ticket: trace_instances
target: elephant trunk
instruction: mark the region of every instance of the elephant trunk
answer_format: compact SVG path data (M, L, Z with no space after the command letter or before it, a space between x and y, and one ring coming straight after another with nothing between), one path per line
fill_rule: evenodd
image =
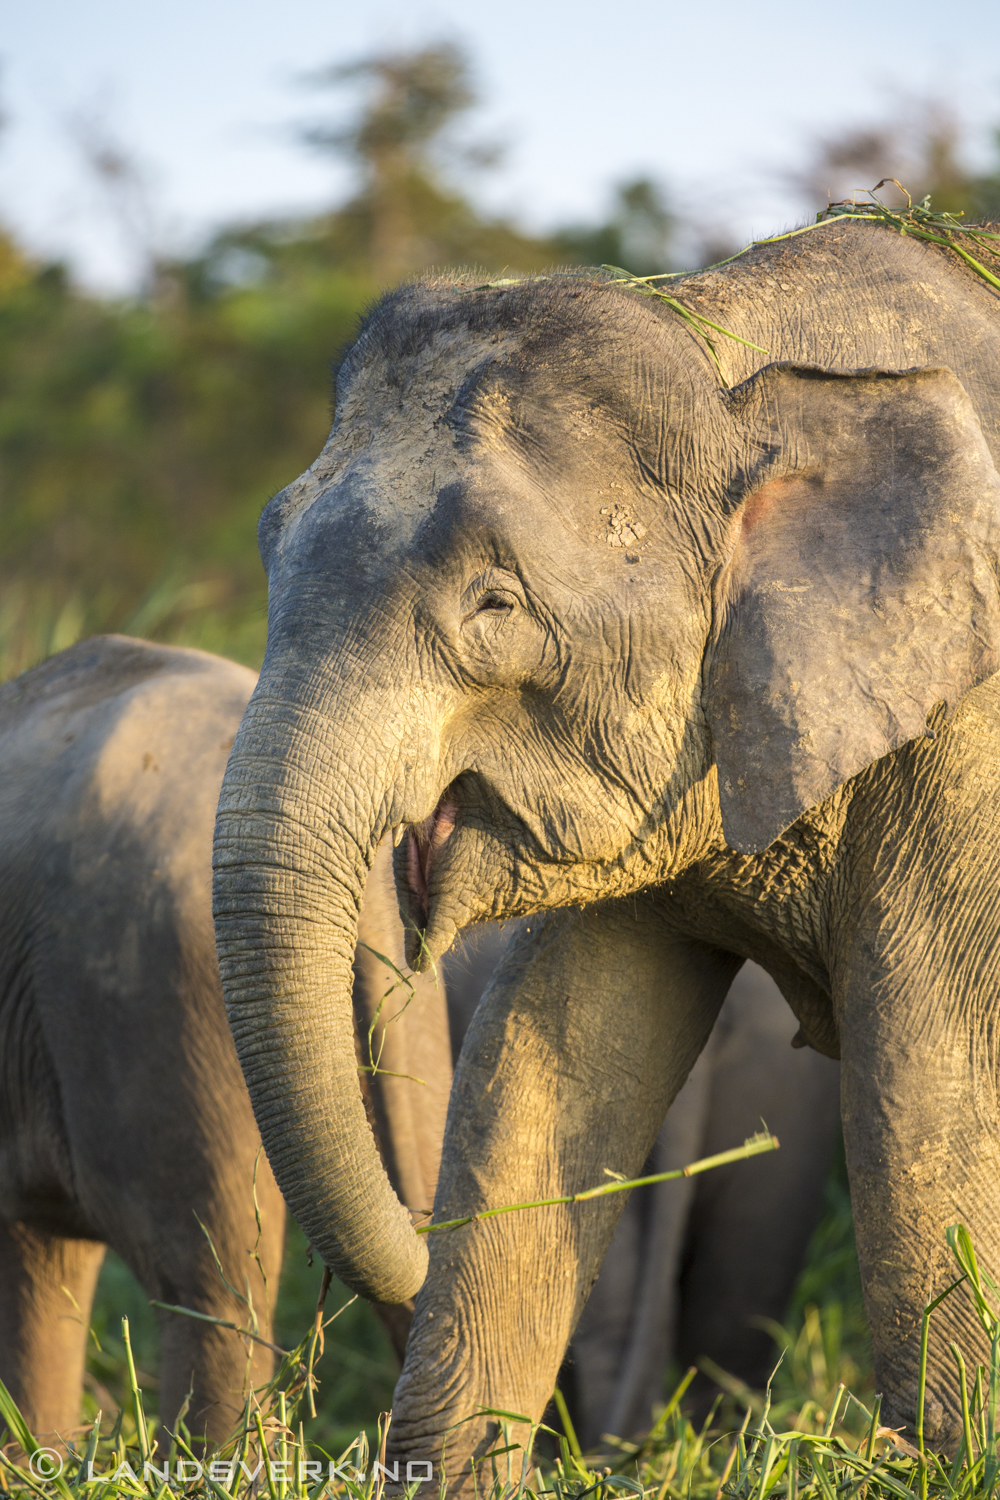
M222 789L216 828L214 902L218 955L231 1029L268 1159L290 1209L327 1265L353 1289L373 1301L392 1304L411 1298L424 1280L427 1255L382 1166L360 1091L352 1009L352 975L359 907L392 792L382 746L363 745L364 706L338 700L335 723L321 705L309 707L300 683L266 667L235 742Z

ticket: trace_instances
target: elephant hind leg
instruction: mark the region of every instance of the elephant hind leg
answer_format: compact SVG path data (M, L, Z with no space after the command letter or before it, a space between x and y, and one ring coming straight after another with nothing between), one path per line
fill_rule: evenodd
M262 1386L273 1374L274 1358L270 1349L246 1341L228 1329L175 1314L161 1316L161 1376L160 1381L161 1449L166 1449L181 1411L196 1450L219 1447L237 1430L250 1386ZM246 1324L247 1310L221 1300L208 1303L211 1315ZM205 1310L205 1298L181 1293L180 1305ZM271 1331L266 1326L261 1329L265 1335Z
M165 1192L151 1209L160 1214L154 1233L143 1245L115 1245L151 1299L247 1327L256 1316L259 1335L269 1341L282 1264L285 1217L283 1200L262 1156L253 1190L254 1159L248 1150L243 1161L222 1163L229 1177L226 1191L180 1208ZM250 1386L262 1386L273 1374L274 1357L271 1348L204 1320L158 1308L161 1337L159 1412L164 1433L172 1432L180 1411L196 1445L212 1448L224 1443L238 1427ZM259 1233L254 1208L255 1190L263 1232ZM225 1272L227 1287L214 1260L213 1248ZM198 1222L206 1225L211 1244Z
M63 1238L18 1222L0 1221L0 1376L18 1405L33 1435L50 1442L68 1439L80 1422L80 1404L91 1306L105 1245L91 1240Z
M834 1151L839 1117L839 1065L809 1049L793 1050L789 1043L798 1023L773 981L754 964L747 964L732 987L717 1032L703 1153L708 1156L734 1145L766 1123L782 1142L779 1153L725 1167L697 1178L680 1287L678 1357L683 1366L707 1359L752 1387L762 1388L778 1356L764 1322L783 1320L805 1257L808 1242L822 1212L824 1188ZM690 1391L689 1408L701 1418L718 1392L714 1381L700 1374Z

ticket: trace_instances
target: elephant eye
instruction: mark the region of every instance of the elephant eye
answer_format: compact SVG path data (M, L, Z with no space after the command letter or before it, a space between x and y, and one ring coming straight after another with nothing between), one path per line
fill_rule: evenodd
M544 635L532 615L517 575L499 568L492 568L469 583L463 597L460 644L472 680L482 684L504 685L520 681L533 671L541 657L544 644Z
M512 610L514 601L510 596L498 590L488 590L477 603L476 613L491 612L498 612L503 613Z

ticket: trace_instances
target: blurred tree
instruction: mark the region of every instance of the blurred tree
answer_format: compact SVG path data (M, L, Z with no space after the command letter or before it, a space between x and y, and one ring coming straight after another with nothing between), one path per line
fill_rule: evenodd
M0 227L0 298L31 279L32 269L27 258L19 248L11 235Z
M992 132L993 162L989 169L973 177L970 188L970 216L975 219L1000 221L1000 129Z
M374 289L369 280L334 274L300 288L224 288L210 298L187 296L184 268L176 268L176 297L114 304L77 292L59 267L24 267L0 288L0 581L5 599L28 590L48 596L57 615L76 596L81 631L122 627L135 618L149 630L256 659L263 643L264 585L255 545L256 519L266 498L315 458L329 427L329 357L349 336L360 308ZM213 625L203 609L208 598L216 606ZM196 612L206 634L191 636ZM49 639L48 626L38 625L38 641Z
M353 85L362 85L361 108L345 123L314 123L300 129L300 138L314 149L352 162L359 179L359 189L347 204L313 226L313 241L341 264L362 265L383 285L433 264L471 262L492 270L515 267L526 272L552 261L553 244L521 235L508 223L484 220L462 194L447 185L448 168L489 166L499 155L495 147L457 147L452 126L476 104L468 62L461 50L447 42L413 52L379 53L321 71L311 79L314 85L337 94Z
M154 204L149 171L111 129L106 102L71 112L66 121L70 137L99 191L105 207L118 232L125 254L134 269L136 283L144 294L155 292L160 255L161 230Z
M90 169L108 194L120 229L146 267L139 297L115 302L75 289L62 268L33 265L0 235L0 656L19 667L76 632L126 627L258 660L263 646L266 593L255 544L256 520L267 497L313 461L330 422L329 361L350 335L358 314L384 281L432 262L477 262L490 272L539 269L560 257L556 246L479 215L466 199L437 181L449 126L473 99L465 62L455 49L443 47L365 60L324 75L330 88L353 80L365 85L358 111L339 127L313 127L313 144L348 155L360 172L359 190L346 206L314 219L245 225L225 231L195 258L168 261L159 254L145 176L98 119L77 120L77 138Z
M929 195L934 209L965 215L967 220L1000 216L1000 167L991 174L976 174L967 163L966 141L960 119L950 107L939 100L904 99L884 118L815 138L803 167L783 175L814 209L857 195L858 201L867 201L867 191L882 179L896 178L916 202ZM879 194L889 206L903 205L906 199L889 183ZM1000 159L1000 134L996 141Z
M356 119L340 129L316 124L302 131L302 139L319 151L352 157L362 176L361 192L347 210L362 223L368 260L378 280L395 280L423 257L417 231L422 198L434 193L428 154L454 116L467 111L474 102L466 60L455 46L444 44L408 54L378 54L324 70L313 82L334 91L359 80L369 84L368 100Z

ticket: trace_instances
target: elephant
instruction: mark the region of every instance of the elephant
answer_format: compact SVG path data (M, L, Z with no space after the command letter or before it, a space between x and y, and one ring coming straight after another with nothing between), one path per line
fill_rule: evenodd
M249 669L204 653L111 636L84 641L0 688L0 1375L35 1433L68 1436L78 1425L90 1304L106 1244L120 1255L151 1298L247 1326L250 1311L219 1277L208 1234L231 1284L250 1298L267 1339L282 1261L286 1209L261 1146L224 1013L210 916L211 835L225 760L256 678ZM430 975L414 977L411 1004L394 1025L377 1024L374 1047L382 1072L364 1078L367 1104L394 1189L417 1208L433 1198L451 1074L450 1036L443 992ZM248 1378L259 1384L272 1373L272 1351L203 1321L161 1311L160 1419L169 1431L191 1389L186 1420L192 1435L220 1444L237 1428ZM362 1041L393 978L376 952L401 960L402 937L388 860L382 859L360 919L354 999ZM379 1309L401 1352L409 1322L408 1308Z
M258 534L269 590L267 654L224 774L214 846L215 931L227 1011L261 1135L288 1203L329 1265L355 1289L390 1302L418 1294L388 1445L395 1462L444 1463L456 1494L499 1434L494 1409L527 1418L509 1431L528 1442L621 1211L615 1197L482 1219L454 1231L418 1235L378 1163L353 1075L349 980L358 906L376 848L391 833L411 963L430 964L473 922L526 918L468 1032L452 1089L434 1215L439 1222L591 1188L609 1171L633 1177L705 1042L739 964L752 958L774 978L798 1021L797 1040L839 1061L842 1126L883 1423L915 1426L922 1308L952 1280L945 1228L961 1219L991 1274L1000 1274L1000 1160L996 1092L998 734L1000 358L995 287L952 250L858 213L829 219L657 289L609 270L499 281L451 273L396 288L373 309L338 367L335 422L318 460L264 508ZM955 1293L936 1310L930 1333L923 1435L934 1448L955 1444L962 1423L949 1344L985 1359L984 1337L967 1299Z
M77 1427L90 1302L106 1243L119 1252L151 1298L245 1324L249 1313L218 1276L202 1221L233 1287L249 1287L266 1338L281 1270L285 1208L264 1156L226 1023L215 959L209 899L211 830L226 756L256 679L246 667L201 653L110 636L83 642L0 689L0 1146L0 1373L35 1433L68 1435ZM415 1211L433 1202L455 1044L459 1043L507 939L495 929L479 929L474 942L445 956L443 985L428 973L399 984L384 960L401 967L403 940L386 844L366 888L352 970L357 1062L370 1070L369 1028L379 1071L360 1072L368 1115L393 1188ZM777 1049L774 991L759 972L719 1046L732 1057L692 1079L656 1143L657 1160L685 1162L720 1135L752 1127L756 1108L784 1135L815 1129L779 1183L780 1206L762 1192L755 1228L743 1227L741 1261L756 1258L772 1267L772 1292L740 1303L736 1341L712 1329L711 1299L682 1298L694 1343L752 1381L767 1347L744 1350L749 1313L780 1317L819 1203L830 1134L832 1089L816 1071L775 1067L769 1096L759 1094L734 1116L739 1079L751 1074L760 1048ZM651 1214L632 1205L575 1342L570 1403L585 1438L617 1422L628 1431L647 1420L670 1348L669 1329L687 1210L683 1190L671 1183ZM272 1373L272 1350L258 1343L251 1356L232 1332L162 1311L161 1421L169 1431L191 1386L187 1423L212 1444L225 1440L237 1424L247 1377L259 1383ZM376 1306L401 1360L413 1305ZM716 1274L707 1248L692 1259L707 1284ZM789 1054L788 1061L833 1067L823 1059Z

